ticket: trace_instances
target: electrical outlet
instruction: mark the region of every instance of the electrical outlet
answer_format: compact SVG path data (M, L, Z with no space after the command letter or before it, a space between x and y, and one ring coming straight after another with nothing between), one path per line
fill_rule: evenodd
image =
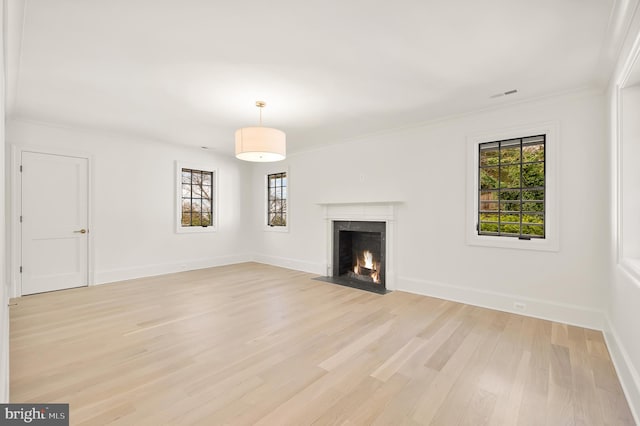
M520 311L524 311L526 308L526 304L521 302L514 302L514 309Z

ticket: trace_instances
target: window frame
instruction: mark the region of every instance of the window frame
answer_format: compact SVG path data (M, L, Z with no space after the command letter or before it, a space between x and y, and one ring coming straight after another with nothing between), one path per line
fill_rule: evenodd
M545 207L546 193L546 172L545 168L546 162L546 135L539 135L523 136L519 138L484 142L478 144L479 150L478 154L481 160L483 150L487 152L497 152L498 161L497 165L478 164L479 179L481 182L483 170L498 170L498 188L478 188L479 193L497 194L497 200L479 200L479 207L477 211L477 231L479 235L490 235L511 238L527 239L536 238L545 238L545 221L546 211ZM543 186L524 186L524 166L534 166L542 164ZM515 166L519 167L518 187L502 188L502 170L511 168ZM525 147L532 145L543 145L543 160L531 161L525 161L524 157ZM518 225L518 232L503 233L501 219L503 215L512 215L517 213L519 217L518 222L504 222L508 225ZM502 152L515 149L519 152L517 162L509 162L503 163ZM542 191L542 200L530 200L522 198L525 191ZM542 224L523 222L524 214L542 216ZM523 211L524 204L542 204L542 210ZM524 227L542 228L542 236L530 233L523 233ZM497 232L482 231L482 224L497 224ZM497 215L497 222L482 221L483 214ZM519 194L517 199L501 199L501 193ZM497 204L497 210L483 210L482 204ZM508 210L503 210L503 205L515 205L519 206L518 211ZM483 149L484 145L489 147Z
M616 241L615 248L617 265L633 279L638 286L640 283L640 241L637 235L638 226L636 221L640 196L630 189L636 188L640 173L636 171L633 161L640 149L640 145L635 137L638 130L633 129L631 138L629 134L629 115L633 116L637 109L636 105L630 106L628 96L640 88L640 36L639 34L622 68L617 76L611 98L612 106L612 138L614 142L612 168L614 172L614 207L612 213L615 222L614 226Z
M264 207L262 212L263 220L263 230L271 232L288 232L290 223L291 214L290 191L290 174L288 168L280 168L267 171L264 176ZM286 220L286 225L282 226L275 226L269 225L268 219L269 213L269 176L276 174L280 174L282 173L286 174L287 183L286 212L287 219Z
M175 225L176 233L182 234L185 233L205 233L216 232L218 228L218 170L208 165L186 162L176 161L175 174ZM212 207L211 213L212 217L211 225L205 227L201 226L182 226L182 169L198 170L197 171L212 173L212 195L211 199Z
M559 133L559 126L557 122L547 122L528 126L521 126L485 134L472 135L467 138L467 200L466 243L472 246L477 246L547 251L559 251L559 231L558 227L559 215L559 202L557 176ZM545 135L545 203L544 238L521 239L511 236L480 235L478 230L479 194L479 146L483 143L525 138L538 135Z

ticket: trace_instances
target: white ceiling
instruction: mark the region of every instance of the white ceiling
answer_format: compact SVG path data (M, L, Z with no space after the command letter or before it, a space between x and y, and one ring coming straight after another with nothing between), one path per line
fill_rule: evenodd
M399 0L393 1L329 0L310 2L295 0L217 0L9 0L8 71L8 112L15 117L134 135L231 152L235 128L257 124L256 100L265 100L264 124L287 131L289 153L389 129L411 125L487 107L585 87L604 87L612 62L607 52L618 27L620 0ZM492 100L490 95L518 88L518 94Z

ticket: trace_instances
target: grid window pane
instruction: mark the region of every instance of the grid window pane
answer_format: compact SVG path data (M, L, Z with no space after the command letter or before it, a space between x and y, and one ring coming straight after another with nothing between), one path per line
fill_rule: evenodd
M518 143L514 143L510 145L502 144L500 151L500 162L502 165L509 164L520 164L520 146L519 141Z
M201 226L207 225L206 226L212 225L211 224L211 213L209 212L203 212L201 215Z
M508 223L510 224L499 224L500 234L511 234L511 236L520 234L520 225L518 224L512 224Z
M520 196L521 192L519 189L515 190L506 190L502 189L499 193L499 199L503 201L508 200L520 200Z
M485 168L480 168L480 189L497 189L499 186L499 174L500 172L499 167L489 167Z
M496 223L481 223L480 226L480 230L482 233L489 234L498 233L498 224Z
M543 224L544 222L544 216L540 214L524 214L523 217L523 222L528 223Z
M544 236L544 227L541 225L532 225L526 224L528 225L523 225L522 230L522 234L532 236L536 237L540 237Z
M212 192L212 187L208 185L202 185L201 188L201 197L204 199L210 199L211 197Z
M522 172L522 176L523 186L530 187L540 187L544 186L544 163L532 163L523 165Z
M483 211L497 211L498 209L499 204L497 202L487 201L480 201L480 210Z
M287 226L287 176L285 171L280 173L270 174L267 177L267 224L272 227L279 226Z
M499 215L500 223L512 223L519 224L520 222L521 217L519 213L507 212L503 212Z
M480 166L497 166L499 162L499 143L491 144L489 143L482 147L480 151Z
M521 203L518 201L508 201L506 202L501 202L500 205L500 211L503 212L520 212L521 207Z
M522 210L526 212L544 212L544 203L542 202L535 201L531 202L523 202L522 206Z
M522 192L522 196L523 200L536 200L543 201L544 199L544 190L523 190Z
M523 143L522 154L523 158L523 162L543 162L545 158L545 154L544 143L540 143L539 144L540 140L536 140L536 143Z
M500 188L520 188L520 165L510 165L508 166L504 166L500 168Z
M478 195L478 235L493 235L526 238L544 238L545 200L545 134L520 138L479 144Z
M189 184L183 184L182 187L182 197L185 198L190 198L192 193L191 190L191 185Z
M214 189L213 184L213 172L182 168L182 206L181 227L206 226L211 226L213 223L213 193Z

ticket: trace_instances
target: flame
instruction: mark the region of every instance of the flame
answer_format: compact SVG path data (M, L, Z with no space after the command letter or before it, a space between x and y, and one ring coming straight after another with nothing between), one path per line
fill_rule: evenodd
M367 250L363 252L364 265L362 265L365 269L371 270L370 276L375 283L380 283L380 277L378 269L379 269L379 263L373 263L373 253ZM361 266L360 259L358 259L357 264L353 268L353 272L359 275L362 273L360 267Z
M369 251L368 250L363 253L365 263L364 267L370 269L375 269L373 263L373 254Z

